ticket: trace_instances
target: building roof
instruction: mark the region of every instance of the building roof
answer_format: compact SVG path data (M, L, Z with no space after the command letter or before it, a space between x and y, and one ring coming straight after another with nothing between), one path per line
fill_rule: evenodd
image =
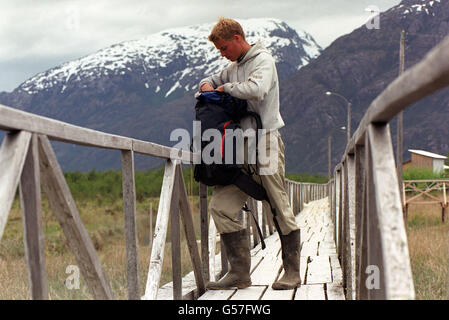
M445 156L440 155L433 153L421 150L417 150L409 149L408 151L412 153L419 154L424 156L433 158L438 159L447 159L447 157Z

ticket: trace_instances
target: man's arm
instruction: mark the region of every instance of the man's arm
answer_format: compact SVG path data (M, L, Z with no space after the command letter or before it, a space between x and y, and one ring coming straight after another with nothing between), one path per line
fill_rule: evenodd
M200 81L199 87L199 91L212 91L221 86L228 81L227 78L227 69L225 69L220 72L204 79Z
M207 82L203 82L200 88L200 92L214 91L214 88Z

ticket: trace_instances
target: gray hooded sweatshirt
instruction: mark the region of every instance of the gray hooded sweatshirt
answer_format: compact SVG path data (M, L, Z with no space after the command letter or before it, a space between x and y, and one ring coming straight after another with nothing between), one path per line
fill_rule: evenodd
M232 63L220 72L204 79L200 81L199 88L206 82L215 88L224 85L224 91L234 97L241 99L247 100L249 109L258 113L261 117L263 128L269 131L274 131L284 126L284 122L280 114L279 105L279 90L278 77L274 59L270 53L260 41L249 49L241 61L236 61ZM255 128L255 124L251 122L252 118L244 118L241 124L243 130L250 128Z

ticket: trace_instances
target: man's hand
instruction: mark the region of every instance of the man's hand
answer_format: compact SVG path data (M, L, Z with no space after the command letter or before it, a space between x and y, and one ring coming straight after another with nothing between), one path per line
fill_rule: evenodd
M214 89L209 83L205 83L201 86L200 90L201 92L214 91Z
M224 92L224 85L222 85L218 87L215 89L215 91Z

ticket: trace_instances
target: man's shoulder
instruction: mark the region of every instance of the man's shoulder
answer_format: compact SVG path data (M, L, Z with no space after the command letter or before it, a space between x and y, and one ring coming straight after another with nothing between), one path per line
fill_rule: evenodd
M263 50L253 57L252 62L253 63L257 64L264 63L275 63L275 60L271 53L267 50Z

